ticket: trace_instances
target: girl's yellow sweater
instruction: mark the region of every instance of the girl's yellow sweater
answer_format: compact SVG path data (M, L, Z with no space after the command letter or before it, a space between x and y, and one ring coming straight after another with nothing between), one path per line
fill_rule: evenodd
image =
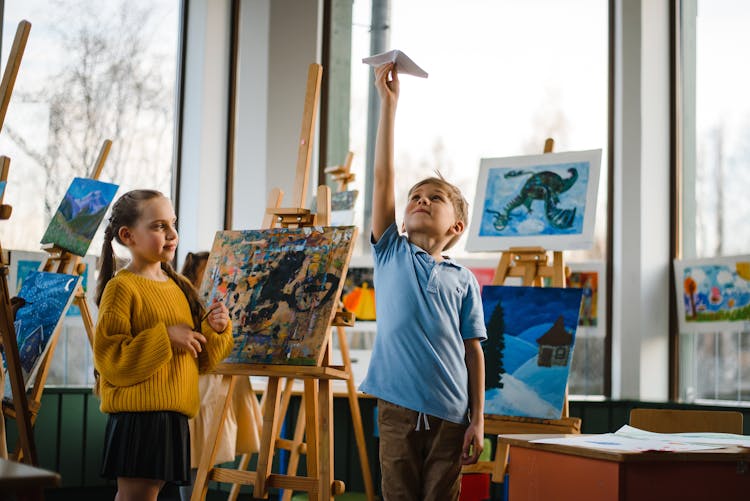
M94 343L94 362L100 376L101 410L107 413L147 411L176 411L191 417L199 411L198 374L212 369L231 352L233 342L231 321L223 333L216 333L204 319L200 330L208 341L197 359L187 352L173 350L167 332L167 326L185 324L192 327L193 322L187 298L177 284L172 279L162 282L148 279L122 269L106 286L101 299Z

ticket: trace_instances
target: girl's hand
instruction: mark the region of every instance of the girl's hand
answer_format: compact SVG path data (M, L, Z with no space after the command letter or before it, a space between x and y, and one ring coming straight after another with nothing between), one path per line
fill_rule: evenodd
M207 341L205 337L199 332L193 331L190 326L184 324L167 326L167 332L172 346L179 351L186 351L191 354L194 358L198 358L198 353L202 351L202 347Z
M400 87L395 63L388 63L380 66L375 69L375 85L383 105L391 105L395 107L398 101ZM387 78L391 76L390 80Z
M229 314L228 309L222 302L216 302L209 307L206 316L208 324L215 332L220 333L224 332L229 322Z

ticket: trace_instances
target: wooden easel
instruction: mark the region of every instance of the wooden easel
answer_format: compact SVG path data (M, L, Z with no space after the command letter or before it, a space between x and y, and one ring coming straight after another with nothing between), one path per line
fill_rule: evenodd
M23 458L27 464L38 465L36 447L32 427L30 404L27 397L20 362L20 358L14 324L14 317L10 303L10 295L8 285L8 276L9 270L8 263L3 259L0 265L0 327L2 339L2 348L4 352L7 368L7 376L10 380L13 399L11 403L3 399L3 415L11 411L17 422L19 437L17 448L23 451ZM0 180L7 181L10 159L3 155L0 159ZM2 204L2 197L0 197L0 219L8 220L12 212L12 206ZM0 256L3 251L0 247Z
M345 159L344 164L337 166L329 167L325 168L325 173L331 175L334 181L338 182L337 192L347 191L349 183L353 182L355 178L355 174L350 172L354 153L349 151Z
M543 278L550 278L552 287L565 287L565 270L562 251L553 251L552 263L548 263L549 257L547 251L540 247L516 247L502 253L491 285L503 285L508 277L520 277L524 286L543 286ZM485 433L494 435L519 433L580 434L581 418L570 418L566 390L561 419L543 419L509 416L485 415ZM482 462L462 468L464 473L491 473L493 482L500 483L504 481L508 460L509 446L498 441L494 462ZM545 142L544 153L551 153L554 146L554 139L548 138Z
M354 382L348 343L344 327L354 325L354 319L352 314L339 309L337 320L334 322L344 369L349 376L346 380L347 394L357 447L366 495L368 501L375 501L375 492L367 452L364 431L356 386ZM290 451L287 474L292 475L296 474L300 456L307 453L304 437L305 407L301 406L298 413L292 441L279 439L278 447ZM331 174L334 179L339 182L338 191L346 191L349 183L354 181L356 175L349 172L354 152L349 151L344 166L326 168L325 172ZM292 381L287 381L282 400L282 415L286 414L292 390ZM285 489L281 499L285 501L290 501L293 494L292 489Z
M28 397L31 413L31 424L33 427L41 405L41 400L56 346L64 323L60 322L50 338L47 352L39 365L33 385ZM82 276L86 270L85 264L81 262L82 257L51 244L42 247L49 254L44 263L40 266L39 271L77 275ZM82 283L77 288L73 302L79 307L84 327L92 350L95 328ZM101 148L90 177L95 180L99 178L112 144L112 140L106 139ZM8 407L3 401L3 409L7 416L15 418L15 411ZM20 460L24 454L24 450L17 446L14 454L15 460Z
M329 499L344 492L343 482L333 480L333 404L331 380L350 378L344 368L331 366L331 340L329 331L325 349L317 366L252 365L222 364L215 370L229 379L226 397L219 416L210 427L213 442L210 453L202 456L191 500L196 501L205 499L209 480L253 486L253 497L266 499L269 487L307 491L312 499ZM269 376L263 403L261 441L256 471L252 472L213 467L218 446L218 440L231 400L235 379L239 376ZM319 98L322 67L312 63L309 68L295 182L293 208L279 208L282 192L277 189L271 192L263 227L270 228L274 225L292 228L328 223L330 215L330 189L326 186L319 187L317 194L317 214L312 214L309 209L304 209L315 119ZM275 449L279 447L278 432L283 415L280 411L280 384L282 379L287 379L287 387L291 388L291 379L302 379L304 384L304 401L307 462L307 476L271 474L271 465ZM333 326L339 322L334 317Z
M19 435L18 447L25 455L25 462L32 465L38 464L36 447L32 429L31 407L26 394L20 363L13 312L10 306L10 295L7 278L9 271L8 265L3 261L0 266L0 329L2 329L2 345L4 349L13 398L13 402L6 402L3 398L3 408L8 410L16 417ZM2 128L32 24L24 20L19 22L0 85L0 128ZM0 156L0 179L7 181L10 159L6 156ZM2 199L0 196L0 219L8 220L12 212L12 206L2 204Z

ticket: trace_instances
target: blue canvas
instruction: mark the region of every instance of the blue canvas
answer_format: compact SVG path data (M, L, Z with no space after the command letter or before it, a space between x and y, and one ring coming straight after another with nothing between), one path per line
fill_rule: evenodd
M86 178L75 178L68 189L61 203L51 221L41 241L42 244L52 243L79 256L85 256L92 240L104 216L118 189L117 185Z
M482 290L482 299L488 338L483 344L486 374L485 414L555 419L561 417L566 385L571 364L582 295L582 289L497 286L485 286Z
M15 327L20 359L25 385L29 387L30 379L47 350L51 338L73 298L81 277L72 275L33 271L26 275L18 295L25 300L25 305L18 310L15 320ZM5 393L6 398L11 396L9 378L6 378ZM3 354L3 363L5 368L5 359Z
M7 184L7 181L0 181L0 201L2 201L4 196L4 192L6 188Z

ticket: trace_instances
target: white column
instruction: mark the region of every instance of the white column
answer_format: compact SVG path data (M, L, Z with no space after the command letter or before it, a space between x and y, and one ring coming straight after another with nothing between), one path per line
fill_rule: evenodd
M648 400L666 400L668 396L668 358L669 274L669 195L671 187L669 183L669 20L667 1L617 0L616 5L615 94L614 217L613 300L612 397Z
M187 51L185 74L183 133L181 148L182 157L179 200L180 231L179 264L188 251L210 250L215 232L223 228L224 216L229 53L230 0L190 0L188 8Z

